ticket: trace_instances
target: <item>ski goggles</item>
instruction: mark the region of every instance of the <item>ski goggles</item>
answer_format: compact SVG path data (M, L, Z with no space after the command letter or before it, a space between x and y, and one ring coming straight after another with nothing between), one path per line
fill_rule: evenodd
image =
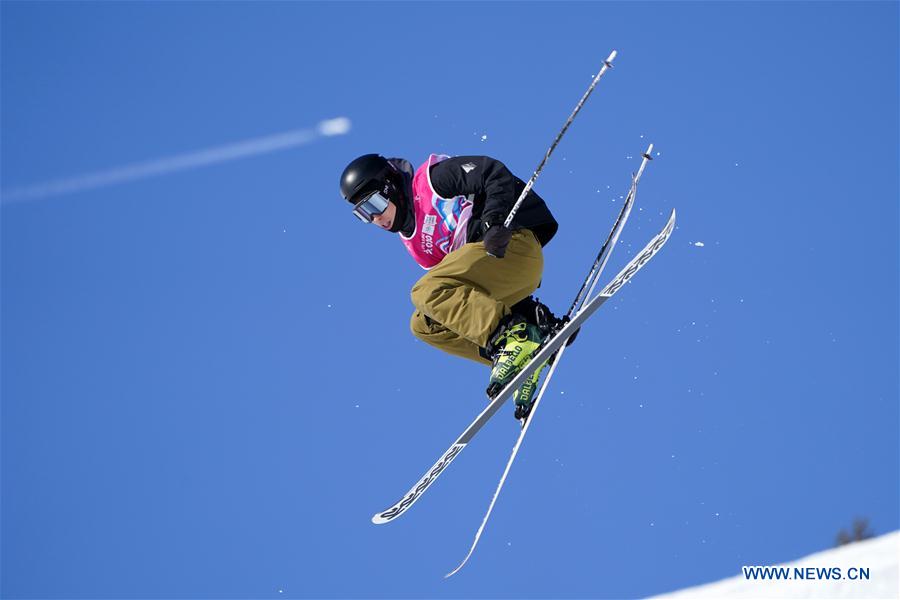
M376 216L383 214L388 207L390 201L380 191L374 191L368 195L359 202L354 205L353 214L362 221L370 224Z

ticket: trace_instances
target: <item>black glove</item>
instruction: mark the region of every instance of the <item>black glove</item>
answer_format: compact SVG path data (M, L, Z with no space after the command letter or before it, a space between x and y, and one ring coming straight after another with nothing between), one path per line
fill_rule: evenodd
M488 254L497 258L503 258L512 235L512 231L501 223L497 224L484 223L486 230L483 237L485 248Z

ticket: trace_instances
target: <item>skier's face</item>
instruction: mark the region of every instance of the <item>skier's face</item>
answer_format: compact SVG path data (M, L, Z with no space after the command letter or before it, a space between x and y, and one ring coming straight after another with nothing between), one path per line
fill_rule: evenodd
M394 222L396 215L396 206L392 201L388 201L388 206L383 213L372 217L372 222L385 230L389 230Z

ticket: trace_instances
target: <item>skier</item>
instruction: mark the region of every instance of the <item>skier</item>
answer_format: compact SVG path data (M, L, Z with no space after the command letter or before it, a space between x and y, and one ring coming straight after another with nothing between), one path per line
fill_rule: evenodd
M501 161L485 156L450 156L433 154L416 169L405 159L366 154L350 162L341 175L341 195L353 205L353 213L363 221L399 235L403 244L418 264L428 271L410 290L414 310L410 325L414 336L443 351L492 366L487 393L493 397L516 375L560 321L541 303L530 296L541 283L543 264L542 248L554 236L559 226L544 202L533 190L528 192L508 229L503 223L525 186ZM516 418L523 422L530 412L542 366L515 392Z

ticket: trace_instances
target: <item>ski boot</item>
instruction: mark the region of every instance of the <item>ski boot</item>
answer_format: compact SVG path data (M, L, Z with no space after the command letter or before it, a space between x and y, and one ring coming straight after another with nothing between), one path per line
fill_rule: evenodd
M550 361L545 361L514 393L513 397L515 405L515 410L514 415L523 427L527 419L531 413L541 374L548 365Z
M546 339L554 335L566 325L569 317L557 318L550 309L537 298L530 296L511 307L512 312L522 316L528 322L538 327L544 335ZM541 375L551 361L545 361L514 393L515 412L514 417L524 426L531 412ZM578 330L569 337L566 346L570 345L574 340Z
M487 353L492 361L492 367L489 384L486 390L487 395L493 399L503 388L524 366L541 345L546 335L539 327L526 321L521 315L511 314L501 321L496 331L492 336L487 348Z
M529 296L511 307L511 311L515 314L521 315L526 321L539 327L547 337L551 336L564 327L569 320L568 315L561 318L555 316L546 305L533 296ZM572 344L580 330L580 328L569 337L566 343L566 347Z

